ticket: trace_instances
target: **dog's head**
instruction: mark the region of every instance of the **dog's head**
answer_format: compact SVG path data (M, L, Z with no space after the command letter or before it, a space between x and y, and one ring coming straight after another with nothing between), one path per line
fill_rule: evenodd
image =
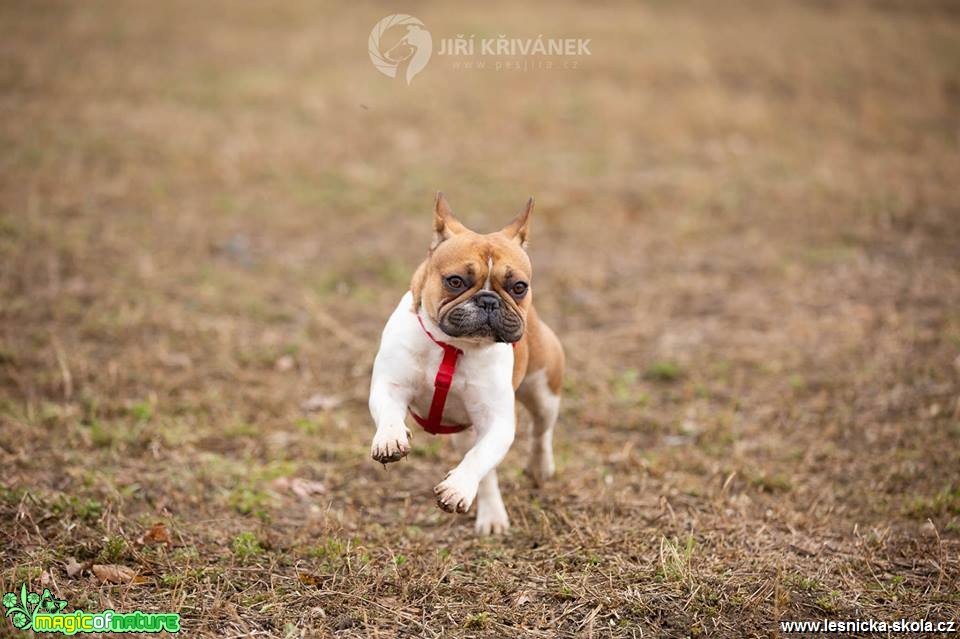
M514 343L523 337L532 297L531 281L532 269L526 250L529 219L533 206L532 198L512 223L495 233L480 235L468 229L456 219L442 193L438 193L435 208L433 240L427 260L416 273L411 286L415 308L422 307L430 317L447 335L484 341Z

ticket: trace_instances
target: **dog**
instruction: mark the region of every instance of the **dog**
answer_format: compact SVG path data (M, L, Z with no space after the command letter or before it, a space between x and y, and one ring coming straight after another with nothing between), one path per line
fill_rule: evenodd
M443 193L436 194L432 239L427 257L414 272L410 287L385 325L372 373L369 406L376 428L370 452L374 460L387 465L409 454L411 433L404 423L407 413L430 434L453 434L464 457L434 489L438 505L447 512L466 513L477 502L475 529L481 535L506 533L510 525L495 471L514 441L516 426L515 400L519 400L533 416L532 445L526 472L538 487L555 473L552 445L553 432L558 416L565 356L557 336L538 316L533 304L532 267L526 250L533 198L512 223L495 233L483 235L471 231L456 219Z

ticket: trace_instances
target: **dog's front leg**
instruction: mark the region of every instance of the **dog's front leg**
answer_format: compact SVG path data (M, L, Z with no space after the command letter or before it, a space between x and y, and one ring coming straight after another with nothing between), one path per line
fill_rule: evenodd
M501 534L506 533L509 528L509 520L499 487L496 467L484 475L480 481L476 499L477 505L475 528L477 533L481 535ZM458 451L462 454L466 454L474 444L476 437L475 429L470 430L455 434L453 438Z
M513 442L515 433L515 415L511 401L509 407L505 406L497 410L484 410L471 415L477 432L476 441L457 466L447 474L446 478L434 488L439 507L449 512L467 512L475 499L481 480L493 471L506 454ZM492 481L496 483L496 477L492 476Z
M376 425L376 430L371 447L371 455L373 459L384 464L397 461L407 455L410 449L409 441L410 433L404 422L408 404L408 400L399 384L388 382L382 375L375 375L371 387L369 402L369 409Z

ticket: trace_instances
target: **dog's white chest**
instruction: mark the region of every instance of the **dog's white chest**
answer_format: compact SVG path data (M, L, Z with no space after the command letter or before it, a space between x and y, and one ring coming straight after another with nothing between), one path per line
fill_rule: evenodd
M470 424L471 420L467 411L466 406L462 398L452 392L447 396L441 421L445 425L461 425ZM425 391L419 392L415 397L411 403L411 410L417 415L425 419L428 418L432 404L434 393L432 387L429 392Z
M488 396L504 387L503 378L509 380L512 376L513 355L509 345L497 345L496 352L488 353L466 352L459 357L456 369L444 407L442 423L448 425L471 424L471 415L488 402L496 402L497 398ZM410 407L420 417L427 418L436 392L435 381L442 357L442 350L434 344L434 350L426 355L420 369Z
M416 314L411 312L412 298L408 291L395 310L385 327L374 369L374 386L378 377L387 381L388 392L399 398L415 413L424 419L428 418L435 391L435 380L445 351L427 335L427 330L433 330L438 339L446 340L439 328L432 325L421 326ZM495 412L512 412L514 400L512 384L514 356L512 346L503 343L475 345L466 341L450 342L462 350L446 400L442 423L450 425L470 424Z

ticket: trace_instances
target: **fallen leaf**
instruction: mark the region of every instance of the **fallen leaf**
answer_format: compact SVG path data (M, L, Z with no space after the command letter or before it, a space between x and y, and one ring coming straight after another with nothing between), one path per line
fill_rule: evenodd
M313 412L321 410L327 411L335 408L342 404L343 399L339 397L320 393L316 393L301 404L301 408L306 412Z
M298 578L301 583L308 586L317 586L321 581L320 577L316 575L308 573L298 573Z
M49 571L45 570L40 574L40 581L41 585L45 587L50 585L52 580Z
M325 492L325 486L321 483L316 481L300 478L295 478L291 481L290 488L293 493L299 497L306 499L313 495Z
M78 563L74 557L69 557L64 567L68 577L73 578L77 577L81 573L84 568L83 564Z
M293 478L281 477L272 481L271 484L274 489L285 492L289 491L301 498L307 499L314 495L324 493L326 489L322 483L304 478Z
M296 366L296 361L292 356L288 355L284 355L276 360L274 367L278 371L283 372L291 370Z
M151 528L143 534L137 540L137 544L142 545L158 545L162 544L168 547L172 545L172 538L164 522L158 522L153 524Z
M138 584L145 583L147 580L132 569L128 567L120 565L109 565L93 564L92 569L95 576L103 583L126 584Z

